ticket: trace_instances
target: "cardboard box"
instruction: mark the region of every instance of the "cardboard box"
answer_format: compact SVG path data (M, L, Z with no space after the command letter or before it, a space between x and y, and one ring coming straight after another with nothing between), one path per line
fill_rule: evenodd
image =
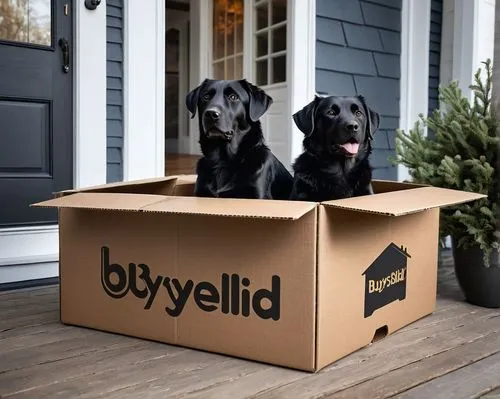
M192 196L195 176L174 176L60 192L56 198L33 205L59 208L60 260L60 307L62 323L87 327L309 371L315 371L416 320L433 312L436 300L439 207L475 200L484 195L411 184L383 181L374 181L375 195L320 203L283 201L198 198Z

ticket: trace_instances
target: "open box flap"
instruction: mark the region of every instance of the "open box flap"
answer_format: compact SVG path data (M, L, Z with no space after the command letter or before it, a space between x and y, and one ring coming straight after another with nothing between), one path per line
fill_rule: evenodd
M100 185L91 186L79 189L69 189L55 193L56 197L64 196L77 193L86 192L96 192L119 193L132 193L141 194L141 191L159 191L158 194L168 195L173 191L177 181L180 176L163 176L161 177L151 178L134 180L122 182L109 183Z
M160 195L137 194L129 193L124 194L120 193L81 192L56 198L30 205L34 207L55 208L72 208L87 209L110 210L135 211L139 211L144 207L165 200L166 196Z
M295 220L299 218L315 208L318 204L311 202L268 200L224 199L189 197L179 197L159 195L87 192L80 192L73 194L33 204L33 207L70 208L146 212L173 214L207 215L252 218Z
M221 199L197 197L168 197L164 201L145 206L141 211L150 212L203 215L221 216L253 218L296 220L315 208L317 204L313 202L308 202L254 199L237 199L227 198Z
M467 202L487 197L486 195L449 189L427 186L429 187L412 188L405 190L381 193L380 194L363 196L324 202L322 204L328 207L392 216L400 216L438 207L443 207Z

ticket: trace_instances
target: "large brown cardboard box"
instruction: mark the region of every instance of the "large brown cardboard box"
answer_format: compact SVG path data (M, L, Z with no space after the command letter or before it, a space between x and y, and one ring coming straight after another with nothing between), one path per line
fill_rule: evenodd
M435 307L438 246L439 207L479 199L484 195L410 184L382 181L374 181L375 195L320 203L284 201L198 198L192 196L195 176L174 176L61 192L53 199L33 205L59 208L60 260L60 314L62 323L81 326L210 351L308 371L316 371L368 344L377 336L385 336L432 312Z

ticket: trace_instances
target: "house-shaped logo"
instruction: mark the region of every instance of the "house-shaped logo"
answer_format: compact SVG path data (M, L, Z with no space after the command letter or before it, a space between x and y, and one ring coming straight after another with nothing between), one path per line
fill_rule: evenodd
M406 248L400 247L391 242L365 271L362 275L365 275L365 293L364 316L366 318L372 315L378 309L397 300L404 300L406 296L407 270L407 264L408 258L411 258Z

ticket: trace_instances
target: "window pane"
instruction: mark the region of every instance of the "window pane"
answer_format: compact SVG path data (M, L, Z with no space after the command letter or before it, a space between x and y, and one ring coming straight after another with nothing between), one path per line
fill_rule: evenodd
M227 39L226 56L232 55L234 54L235 36L235 9L234 5L235 1L233 0L229 0L228 2L226 20L226 31Z
M224 79L226 79L230 80L234 79L234 58L228 58L230 59L226 59L226 71Z
M257 30L259 30L268 26L268 5L269 4L265 3L260 5L256 8L256 26Z
M219 59L224 57L224 39L226 23L225 16L225 0L214 0L213 23L213 59Z
M257 47L256 51L257 57L263 56L268 54L268 32L264 32L260 34L257 34Z
M272 24L275 24L286 20L286 4L287 0L272 0Z
M243 56L238 56L236 57L235 58L235 70L234 79L242 79L243 75Z
M267 85L267 66L268 60L261 60L256 63L256 77L257 85Z
M277 28L272 31L272 51L273 53L281 51L286 50L286 25L281 27Z
M214 79L224 79L224 61L222 61L213 64L213 75Z
M244 48L243 43L244 38L243 27L243 0L239 2L241 5L239 9L240 11L236 13L235 23L236 27L235 26L236 36L236 53L242 53Z
M179 72L179 57L180 53L179 49L180 41L180 30L171 28L167 30L165 42L165 68L168 73L172 73Z
M5 40L51 46L51 0L0 0L0 39Z
M283 55L282 56L276 57L272 59L272 83L286 82L286 57L287 56Z
M239 79L239 74L236 65L234 55L243 53L244 47L243 19L244 7L244 0L214 0L213 19L213 46L212 59L218 61L213 66L213 79Z

